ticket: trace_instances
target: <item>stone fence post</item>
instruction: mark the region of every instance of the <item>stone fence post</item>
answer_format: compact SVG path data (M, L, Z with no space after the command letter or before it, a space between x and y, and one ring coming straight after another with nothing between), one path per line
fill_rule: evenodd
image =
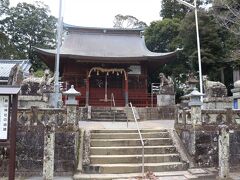
M228 179L229 177L229 130L227 125L220 125L219 128L219 137L218 141L219 149L219 178L222 179Z
M43 168L43 179L46 180L52 180L54 176L54 160L55 140L55 123L56 125L55 118L54 114L48 121L44 131L44 149ZM62 94L64 94L68 96L68 100L66 101L67 109L67 126L71 126L75 128L75 129L78 128L77 115L77 107L78 103L75 99L76 96L81 94L79 93L81 92L77 92L72 85L70 89L67 91Z
M52 180L54 176L54 158L55 140L55 127L47 126L46 125L44 132L44 149L43 166L43 179L46 180Z

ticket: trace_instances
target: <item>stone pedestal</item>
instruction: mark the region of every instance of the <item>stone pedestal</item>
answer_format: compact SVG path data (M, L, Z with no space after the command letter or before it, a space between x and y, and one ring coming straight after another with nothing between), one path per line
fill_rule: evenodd
M231 108L232 106L232 98L230 97L206 97L205 99L204 97L203 103L204 101L203 108L204 109L220 109Z
M36 106L40 108L44 108L49 107L49 98L45 96L38 96L24 95L20 95L18 99L18 105L19 107L30 108L33 106Z
M191 106L191 118L192 124L193 126L198 125L202 125L201 114L201 106Z
M160 94L158 95L157 96L157 104L158 108L160 106L164 106L175 105L175 95L169 94Z
M173 85L164 85L166 86L161 86L160 89L159 94L157 96L157 104L158 108L160 106L166 106L175 105L175 96L174 89Z
M76 126L76 128L78 124L77 117L77 106L75 105L67 105L67 124L71 126Z
M224 85L222 86L214 86L207 88L206 87L205 93L207 96L208 97L226 97L227 95L227 89Z
M222 125L220 126L219 127L219 138L218 142L219 148L219 178L222 179L229 179L229 130L227 126L226 125Z
M201 107L202 103L200 99L201 99L201 96L205 95L197 91L197 89L195 89L188 95L186 96L190 97L190 100L189 105L191 108L191 119L193 130L193 132L191 140L191 152L189 152L193 155L195 155L196 151L196 137L195 126L198 125L202 125L201 114Z

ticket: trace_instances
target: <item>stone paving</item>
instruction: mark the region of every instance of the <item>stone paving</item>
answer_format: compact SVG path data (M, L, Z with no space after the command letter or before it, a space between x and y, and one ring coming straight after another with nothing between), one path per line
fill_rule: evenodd
M155 174L157 177L158 178L153 180L181 180L194 179L198 179L197 177L192 174L188 172L190 171L176 171L172 172L167 172L155 173ZM230 178L228 179L235 180L240 180L240 171L237 171L237 168L236 171L230 173ZM38 176L33 176L35 177L27 177L29 178L19 177L14 180L43 180L43 178ZM74 179L70 176L57 176L52 180L72 180ZM137 180L136 178L124 178L119 177L114 180ZM216 179L216 177L206 178L200 178L205 180ZM212 168L208 168L212 171L214 169L215 173L217 173L217 169ZM8 178L2 178L1 176L1 180L8 180ZM203 170L199 169L197 169L201 171ZM144 180L148 180L150 179L146 179ZM141 176L141 174L138 175ZM141 179L137 179L139 180Z
M80 128L91 129L130 129L136 129L136 123L131 121L132 122L128 122L128 126L127 127L127 122L96 122L90 121L92 122L86 121L81 121L79 122L79 126ZM139 128L142 129L173 129L174 127L174 120L148 120L146 121L142 121L138 122L139 124Z

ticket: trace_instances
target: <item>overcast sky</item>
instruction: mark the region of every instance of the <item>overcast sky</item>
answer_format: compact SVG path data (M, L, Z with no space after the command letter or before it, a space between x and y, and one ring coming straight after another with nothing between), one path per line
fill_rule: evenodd
M113 27L113 22L114 16L118 14L127 15L132 15L140 20L145 22L149 25L152 21L161 19L160 18L159 14L161 6L161 0L63 0L63 10L64 22L69 24L81 26L98 27ZM42 0L45 4L49 5L51 11L54 16L58 17L59 0ZM33 3L35 0L10 0L11 6L15 6L18 2L22 2Z

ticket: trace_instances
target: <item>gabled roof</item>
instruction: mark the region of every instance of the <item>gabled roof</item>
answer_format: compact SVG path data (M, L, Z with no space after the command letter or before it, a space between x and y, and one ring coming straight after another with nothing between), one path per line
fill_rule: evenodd
M4 80L8 80L9 75L11 70L14 65L19 64L23 72L24 76L26 76L29 72L29 70L32 64L31 64L29 59L14 60L8 59L0 59L0 79Z
M60 52L61 57L67 57L75 59L90 59L107 60L111 61L116 60L124 60L134 59L139 61L144 60L149 60L153 59L157 60L170 57L175 56L175 52L163 53L158 53L152 52L148 50L145 44L144 38L142 34L143 29L126 29L104 28L95 28L81 27L66 25L67 33L64 38L64 41L62 46ZM49 56L53 56L56 54L56 50L48 49L44 49L36 48L36 51L41 55Z

